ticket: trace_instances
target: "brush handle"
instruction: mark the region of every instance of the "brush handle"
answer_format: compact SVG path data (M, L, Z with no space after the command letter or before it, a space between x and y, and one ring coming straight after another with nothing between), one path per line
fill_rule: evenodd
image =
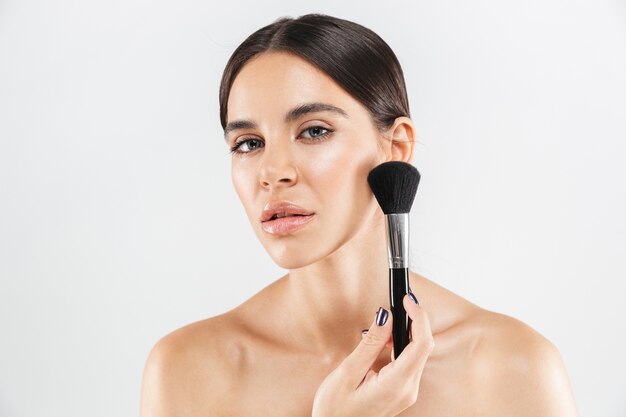
M389 271L390 306L393 317L393 328L394 358L397 358L410 341L409 332L411 321L403 306L403 298L409 292L408 272L408 268L390 268Z

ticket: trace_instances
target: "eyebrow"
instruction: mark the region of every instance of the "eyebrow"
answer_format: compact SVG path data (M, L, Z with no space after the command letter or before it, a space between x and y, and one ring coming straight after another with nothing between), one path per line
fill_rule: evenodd
M341 108L326 103L316 102L306 103L298 105L285 114L285 122L290 122L305 114L319 112L330 112L348 119L348 114ZM236 120L227 124L224 130L224 138L227 139L227 136L233 131L243 129L252 129L258 127L256 123L250 120Z

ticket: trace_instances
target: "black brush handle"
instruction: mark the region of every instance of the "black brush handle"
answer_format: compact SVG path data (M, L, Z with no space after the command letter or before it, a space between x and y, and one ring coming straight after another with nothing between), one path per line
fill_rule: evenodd
M403 304L403 298L409 292L408 272L408 268L389 268L390 304L393 320L393 326L394 358L397 358L404 349L410 342L409 330L411 325L411 320L405 310Z

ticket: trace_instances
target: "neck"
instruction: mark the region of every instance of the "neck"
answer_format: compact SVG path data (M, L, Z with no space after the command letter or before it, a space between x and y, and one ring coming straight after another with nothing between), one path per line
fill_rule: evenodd
M287 297L291 305L289 311L294 312L292 319L300 338L306 338L306 349L319 353L343 355L352 351L361 338L361 330L369 328L373 321L377 310L381 306L389 310L389 291L387 249L386 235L383 215L379 212L358 234L331 255L311 265L290 271L285 281Z

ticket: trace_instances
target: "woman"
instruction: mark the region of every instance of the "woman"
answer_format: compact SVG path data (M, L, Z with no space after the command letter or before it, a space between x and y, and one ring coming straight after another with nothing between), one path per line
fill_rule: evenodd
M295 19L283 18L253 33L238 47L225 68L220 90L220 114L226 140L232 152L232 180L257 236L274 261L289 272L230 312L180 328L158 341L147 360L142 390L142 417L171 416L499 416L576 416L569 382L558 351L549 341L516 319L486 311L417 274L410 272L411 295L404 296L403 305L412 319L412 341L396 360L392 360L391 316L383 307L388 305L388 270L383 215L365 179L370 169L388 160L412 161L415 138L401 66L389 46L373 32L357 24L330 16L311 14Z

